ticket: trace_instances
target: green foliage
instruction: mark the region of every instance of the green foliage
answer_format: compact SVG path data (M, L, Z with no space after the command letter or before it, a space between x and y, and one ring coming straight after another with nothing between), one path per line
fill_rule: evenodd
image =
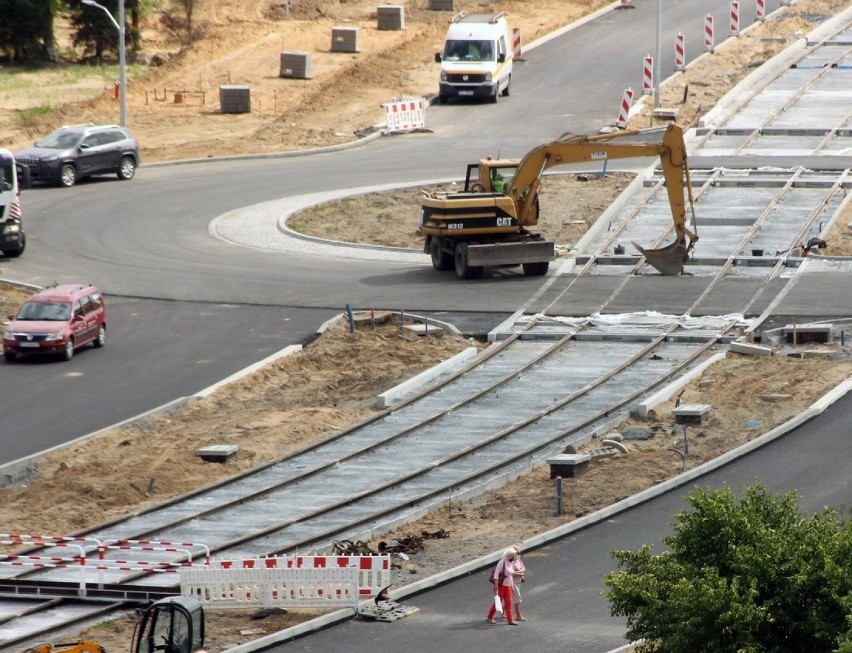
M107 52L118 56L120 45L119 32L110 17L100 8L82 4L81 0L65 0L71 15L71 22L75 30L73 41L75 47L82 47L86 57L92 57L98 61L102 61ZM124 0L125 14L125 51L137 50L141 39L137 23L140 9L140 0ZM112 16L117 23L119 19L119 0L97 0Z
M53 14L50 0L0 0L0 57L14 63L32 64L48 59L53 40Z
M37 116L46 114L53 110L50 105L41 105L21 110L17 118L18 122L23 122Z
M612 554L621 569L606 576L607 592L612 615L627 617L627 638L647 642L638 650L671 653L706 651L721 653L852 651L852 521L842 519L836 511L824 510L809 519L798 511L796 494L769 495L760 483L737 498L731 490L696 490L686 499L693 509L675 516L672 535L663 540L669 551L654 555L648 545L635 552L617 551Z

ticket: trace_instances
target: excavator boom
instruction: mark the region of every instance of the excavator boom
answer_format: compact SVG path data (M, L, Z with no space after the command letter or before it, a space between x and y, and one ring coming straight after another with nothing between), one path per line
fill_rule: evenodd
M420 232L426 236L424 250L431 254L434 267L440 271L454 266L459 277L466 278L480 277L483 266L504 265L523 265L525 274L537 275L546 273L548 261L553 259L554 245L528 230L538 224L539 206L538 198L544 172L555 166L587 162L599 164L611 159L658 156L665 180L675 233L675 241L662 249L646 249L636 244L649 264L665 275L680 274L698 236L685 225L686 202L693 203L682 128L674 124L662 129L633 130L608 134L582 135L564 135L555 141L534 148L519 161L484 159L469 166L464 192L439 195L427 195L422 202Z

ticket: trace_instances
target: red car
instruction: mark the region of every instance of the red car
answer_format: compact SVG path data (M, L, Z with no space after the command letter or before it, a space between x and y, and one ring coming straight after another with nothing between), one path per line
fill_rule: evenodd
M7 361L14 361L19 354L59 354L66 360L71 360L76 350L90 343L100 348L106 343L106 307L101 291L89 284L66 284L47 288L32 296L21 308L16 316L9 316L12 321L5 329L3 337L4 356Z

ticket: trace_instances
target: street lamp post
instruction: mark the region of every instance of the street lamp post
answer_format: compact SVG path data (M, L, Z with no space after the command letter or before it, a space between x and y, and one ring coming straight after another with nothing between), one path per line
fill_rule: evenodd
M99 8L104 11L119 32L119 39L120 109L120 124L123 128L127 126L126 106L126 59L125 26L125 11L124 0L118 0L119 14L119 19L117 22L108 9L94 0L81 0L83 4Z

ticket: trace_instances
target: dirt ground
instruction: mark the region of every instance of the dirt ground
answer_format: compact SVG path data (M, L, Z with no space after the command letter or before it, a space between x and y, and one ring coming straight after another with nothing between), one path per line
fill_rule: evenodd
M202 4L202 20L210 37L180 55L175 44L163 42L150 49L168 60L147 77L133 77L128 104L129 125L141 140L147 161L312 147L350 140L355 132L383 119L377 105L395 95L434 93L435 68L431 58L440 43L448 15L424 10L425 3L406 4L406 31L389 33L375 30L374 6L363 3L300 3L290 17L271 17L263 3L236 0ZM281 456L373 413L375 395L472 343L455 337L400 338L397 324L351 334L338 327L296 353L176 413L112 431L39 461L42 478L25 488L0 489L0 531L69 534ZM656 433L650 440L628 442L629 455L596 460L586 475L570 481L564 515L556 518L553 484L545 467L485 498L453 506L381 538L388 539L445 529L451 537L433 540L394 571L394 581L401 585L520 541L639 491L681 471L681 459L670 449L682 446L682 433L674 427L670 401L641 424ZM755 358L731 355L688 386L682 400L714 407L702 425L691 430L686 466L692 468L784 421L852 374L850 347L822 346L819 356L796 358L784 355ZM765 24L705 59L720 62L713 70L682 73L676 80L690 79L689 105L682 108L680 121L685 124L705 111L741 76L813 27L806 17L833 12L849 3L801 0L785 10L790 18ZM548 181L542 195L543 233L568 248L628 179L611 173L606 178L580 181L568 174ZM0 143L15 150L62 122L115 122L118 108L103 85L95 99L85 99L20 124L15 117L34 93L20 93L17 101L0 88ZM340 207L329 207L306 231L334 239L412 247L421 246L410 226L403 225L392 241L382 242L373 230L389 233L381 214L400 204L417 204L417 190L348 203L346 212L359 211L375 220L339 220ZM213 653L303 620L313 612L294 612L253 621L246 611L209 611L207 650ZM606 2L531 2L520 1L503 4L528 41ZM220 83L250 83L253 113L241 116L218 114L216 90ZM278 54L284 50L313 52L314 79L299 82L277 78ZM125 650L132 631L132 618L114 620L82 635L100 642L109 650ZM330 27L339 24L362 26L362 52L355 56L329 53ZM197 447L226 441L240 444L239 455L225 466L203 463L194 455ZM847 224L852 221L849 205L826 254L852 253ZM0 286L0 315L9 314L26 293ZM680 102L683 87L663 88L663 106ZM206 92L206 105L190 92L181 105L169 100L177 90ZM536 582L535 551L526 555L530 582ZM546 206L566 206L570 197L571 213L549 213ZM505 534L505 515L511 515L514 532ZM343 233L343 223L361 225L354 233ZM639 115L637 127L647 125L648 115ZM526 607L533 620L536 606Z
M392 321L373 330L364 326L352 335L341 323L298 353L285 358L170 415L151 417L131 426L117 428L38 461L41 477L26 487L0 489L0 521L6 532L71 534L277 458L374 414L376 395L473 343L455 336L401 337L398 323ZM488 496L449 507L365 544L377 552L379 542L447 531L447 539L425 539L423 550L410 553L408 561L395 560L393 582L400 586L505 547L606 506L726 452L792 417L852 374L852 348L835 344L799 348L795 353L807 352L805 358L791 357L792 349L767 358L730 355L688 385L681 399L686 403L710 404L713 408L700 426L689 428L689 453L684 463L672 448L683 449L683 434L671 415L675 398L657 407L647 420L630 419L620 430L630 426L649 428L654 436L647 440L626 442L629 454L594 460L587 475L565 481L564 515L555 515L555 489L546 466ZM208 610L207 651L221 651L248 640L293 625L317 614L313 611L295 611L254 620L248 610ZM134 620L131 614L74 635L97 640L109 650L123 650L131 636ZM225 465L202 462L195 453L198 447L226 443L239 444L239 454ZM535 582L535 551L526 554L530 582ZM511 519L513 532L506 534L505 519ZM2 297L21 294L0 288ZM600 447L597 440L580 450Z

